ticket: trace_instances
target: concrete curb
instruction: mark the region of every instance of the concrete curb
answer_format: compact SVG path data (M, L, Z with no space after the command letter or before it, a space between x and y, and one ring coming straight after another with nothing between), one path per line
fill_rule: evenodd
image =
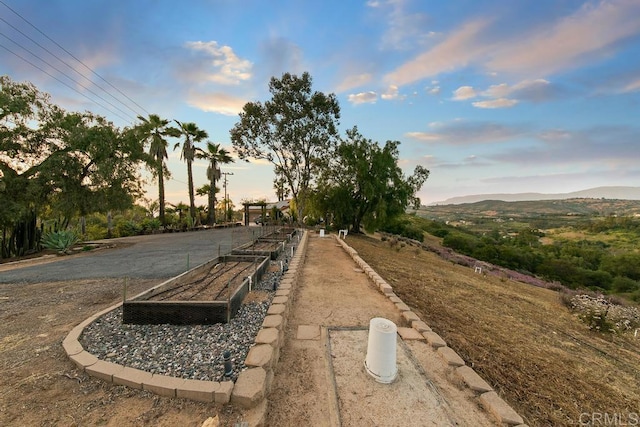
M248 370L241 372L236 383L229 381L219 382L194 380L154 374L144 371L100 360L83 349L79 339L84 329L101 316L120 307L123 303L118 303L91 316L71 330L62 343L63 348L72 362L79 368L91 376L118 385L124 385L135 389L146 390L162 396L185 398L196 401L218 403L222 404L235 403L244 408L255 408L251 417L258 425L264 423L266 412L266 405L262 404L270 388L274 368L279 357L280 349L284 342L284 330L289 309L291 305L290 291L297 283L305 255L308 239L308 232L303 230L303 235L286 272L263 324L256 338L255 346L250 351L251 358L247 357L251 366Z
M452 349L448 346L444 339L435 332L423 321L394 293L393 288L372 269L345 241L338 236L334 236L339 243L384 295L386 295L401 313L407 324L423 335L426 340L439 355L445 360L452 372L471 390L478 396L480 402L487 412L503 425L511 425L518 426L524 423L522 417L502 399L498 395L488 383L470 367L466 365L463 359Z

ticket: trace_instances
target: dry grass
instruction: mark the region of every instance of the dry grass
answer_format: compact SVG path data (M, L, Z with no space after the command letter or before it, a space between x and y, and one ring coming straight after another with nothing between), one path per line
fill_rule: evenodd
M392 285L396 294L407 304L477 371L532 426L551 426L578 424L582 413L636 414L640 412L640 340L631 336L607 335L591 331L562 304L557 292L503 279L476 274L472 269L452 264L427 251L416 251L414 247L390 248L389 243L366 237L350 235L347 241L365 261Z

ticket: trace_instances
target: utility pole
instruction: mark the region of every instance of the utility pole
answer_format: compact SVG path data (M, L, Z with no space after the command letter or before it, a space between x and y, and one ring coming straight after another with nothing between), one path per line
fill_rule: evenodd
M229 221L228 208L227 186L227 181L228 183L227 176L230 175L235 175L231 172L222 172L221 175L224 175L224 183L223 183L225 195L225 200L224 204L225 210L225 221Z

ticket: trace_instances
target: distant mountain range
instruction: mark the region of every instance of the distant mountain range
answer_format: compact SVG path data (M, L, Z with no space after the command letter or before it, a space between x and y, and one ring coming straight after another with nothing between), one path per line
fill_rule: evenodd
M539 193L490 194L473 195L450 198L440 202L432 203L428 206L474 203L487 200L497 200L510 202L519 201L560 200L578 198L633 200L640 200L640 187L620 186L604 186L568 193L549 194Z

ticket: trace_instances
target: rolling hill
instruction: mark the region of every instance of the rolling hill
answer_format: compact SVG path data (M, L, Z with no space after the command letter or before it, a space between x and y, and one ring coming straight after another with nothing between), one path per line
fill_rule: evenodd
M524 193L502 194L490 194L472 195L450 198L441 202L432 203L428 206L473 203L488 200L498 200L507 202L522 201L557 200L581 198L633 200L640 200L640 187L622 186L604 186L568 193L549 194L539 193Z

